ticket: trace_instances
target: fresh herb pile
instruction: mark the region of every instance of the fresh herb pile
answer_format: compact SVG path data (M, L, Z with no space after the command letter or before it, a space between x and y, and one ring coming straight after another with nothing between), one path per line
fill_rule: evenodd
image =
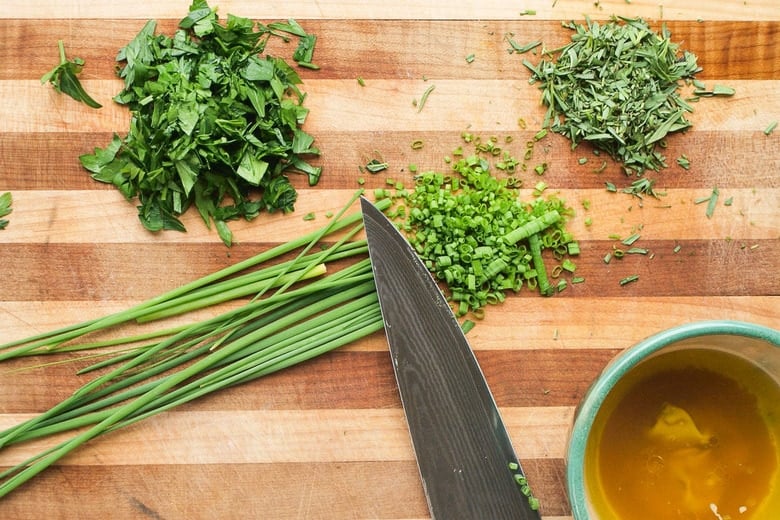
M554 287L549 276L559 277L564 270L572 274L576 268L569 257L580 253L578 245L566 228L566 220L574 213L562 200L554 196L543 197L540 189L531 201L521 201L518 180L511 175L493 176L493 168L505 171L518 163L509 152L502 150L496 138L483 142L466 133L464 139L475 144L475 153L466 155L461 147L453 153L458 160L451 161L452 172L427 171L416 175L414 189L377 190L378 199L395 198L397 207L390 213L435 277L447 286L456 315L461 316L471 313L480 318L486 305L503 302L507 292L519 292L524 285L547 296L565 288L567 282L562 277ZM554 260L562 262L548 273L542 252L549 249Z
M667 135L687 129L692 125L685 117L685 112L692 112L692 108L680 95L681 80L691 80L700 69L695 55L686 51L680 52L679 45L671 41L669 32L665 26L660 33L655 33L642 18L613 18L602 25L587 18L585 25L570 22L563 25L572 30L571 43L544 54L552 56L534 65L527 60L522 61L532 74L531 81L538 82L542 93L542 102L548 107L543 126L567 137L574 147L585 141L606 152L623 166L627 173L641 174L647 170L659 170L667 166L665 157L659 149Z
M301 362L379 331L383 326L365 240L352 240L362 228L362 214L345 212L356 200L358 194L323 228L180 287L121 312L0 345L0 361L27 356L79 351L91 352L76 359L94 358L95 363L79 373L98 373L75 392L49 410L0 432L0 454L5 448L32 440L72 431L72 435L16 465L0 471L0 499L60 459L92 439L219 390L241 384ZM161 326L102 341L93 334L157 320L172 316L190 317L191 311L233 300L237 304L204 320L173 326ZM342 238L332 239L331 234L343 229ZM293 260L281 261L280 256L295 254ZM383 212L390 202L376 203ZM328 273L333 263L340 268Z
M239 218L254 219L262 210L292 212L298 194L287 176L288 171L306 174L310 185L316 184L322 171L303 158L320 155L312 136L301 129L309 111L303 105L305 96L298 87L302 79L284 59L262 54L269 37L299 37L299 45L293 57L302 67L317 68L311 62L315 38L294 21L265 25L230 14L223 25L204 0L195 0L173 37L155 33L156 21L150 20L130 43L119 51L117 61L124 64L117 70L125 86L113 100L128 107L132 116L129 131L123 139L116 134L106 148L81 156L81 162L96 180L115 185L128 200L138 197L140 222L149 230L186 230L178 217L193 204L208 227L214 224L223 242L230 246L233 236L226 222Z

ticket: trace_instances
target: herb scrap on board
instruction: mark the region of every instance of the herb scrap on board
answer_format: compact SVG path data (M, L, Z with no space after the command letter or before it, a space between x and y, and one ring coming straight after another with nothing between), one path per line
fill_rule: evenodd
M41 77L41 84L49 82L57 92L66 94L75 100L83 103L92 108L100 108L103 106L91 97L84 89L78 77L86 62L81 58L75 57L71 60L67 59L65 52L64 44L62 40L58 40L59 56L60 60L59 64Z

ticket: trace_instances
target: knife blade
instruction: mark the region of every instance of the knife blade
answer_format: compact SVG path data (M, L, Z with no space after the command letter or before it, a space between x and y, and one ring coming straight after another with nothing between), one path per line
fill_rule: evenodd
M370 257L394 371L429 509L433 519L494 520L509 519L540 520L539 512L532 508L529 499L515 479L515 475L524 475L493 397L474 354L444 295L431 274L412 247L391 221L366 198L360 198Z

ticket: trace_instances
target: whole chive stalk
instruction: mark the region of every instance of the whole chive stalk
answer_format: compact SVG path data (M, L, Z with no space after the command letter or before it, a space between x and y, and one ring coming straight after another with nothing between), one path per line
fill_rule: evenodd
M365 254L365 242L355 247L342 239L323 251L313 254L308 253L323 237L361 220L360 213L344 216L348 204L331 224L294 242L297 247L278 247L272 255L267 252L191 283L121 313L33 337L31 341L19 340L6 345L6 359L34 353L29 345L63 344L65 335L71 341L110 326L129 323L157 305L203 291L227 276L240 273L245 268L258 266L296 249L301 250L294 262L287 262L283 270L272 265L262 279L271 282L262 286L256 297L244 305L194 324L165 331L165 336L157 342L118 353L102 365L116 367L84 384L70 396L38 416L0 432L0 448L57 433L78 430L74 436L0 473L0 497L6 495L75 449L92 439L215 391L251 380L306 360L380 330L382 325L369 262L365 259L329 275L306 279L306 275L325 261ZM390 203L378 201L376 206L385 211ZM305 282L301 287L289 289L295 282ZM79 350L71 344L69 350ZM274 293L265 295L273 287Z

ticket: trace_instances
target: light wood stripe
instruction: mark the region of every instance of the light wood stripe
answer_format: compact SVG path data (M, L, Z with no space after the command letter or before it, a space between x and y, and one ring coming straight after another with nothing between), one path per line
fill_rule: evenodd
M780 228L772 218L780 202L780 189L726 188L720 190L719 203L711 219L706 218L706 203L694 204L697 199L710 196L711 188L669 190L659 199L647 198L642 202L638 199L600 189L581 190L557 189L552 184L544 196L555 195L564 200L576 213L568 228L579 241L609 240L612 235L627 237L637 231L647 240L729 240L751 241L780 238ZM212 243L217 239L215 231L208 231L196 212L189 212L181 217L188 233L164 232L152 236L137 220L137 201L129 202L116 190L81 191L81 190L14 191L14 215L12 223L3 233L4 243L135 243L153 240L156 244L173 243ZM289 241L304 232L318 230L329 221L325 214L339 212L360 187L355 178L353 190L306 189L300 190L295 214L265 213L252 221L239 220L231 223L237 241L248 243L275 243ZM533 201L532 190L524 189L519 192L521 200ZM413 183L408 173L393 177L411 187ZM314 212L315 220L303 221L303 216ZM583 210L582 201L590 201L590 210ZM689 224L695 220L701 225L694 228ZM728 198L732 200L732 206L723 205ZM588 227L584 220L591 217L592 224Z
M612 14L671 20L677 19L694 20L701 18L708 20L731 20L780 19L780 13L774 0L755 0L746 4L741 1L724 1L704 10L698 5L682 0L667 0L662 3L626 2L622 0L603 0L595 7L589 2L552 2L545 0L527 0L520 6L497 0L487 0L476 2L442 3L435 0L402 0L391 4L377 0L364 2L357 0L347 2L332 0L313 2L297 1L280 4L257 3L250 0L228 0L219 3L221 16L232 13L247 17L285 19L289 17L310 18L427 19L473 19L518 18L525 9L535 9L534 19L568 19L581 17L584 11L590 13L594 19L606 19ZM135 3L125 0L114 2L109 6L98 0L80 1L68 0L51 5L37 0L29 2L11 0L2 17L47 19L56 18L182 18L186 13L190 2L186 0L150 3L140 12Z
M589 349L624 348L660 330L690 321L723 318L754 321L770 327L780 328L780 317L776 314L780 304L780 297L774 296L683 296L649 297L635 300L622 297L534 298L531 305L528 298L518 297L510 298L502 305L488 308L486 315L468 335L474 350L528 349ZM0 302L0 338L9 341L48 331L67 323L76 323L126 309L140 301L101 300L99 307L90 301L11 301ZM341 350L352 352L387 351L386 343L380 334L370 340L345 347ZM195 312L189 319L203 319L212 315L210 310ZM171 325L186 322L183 318L165 322ZM519 312L523 317L523 325L515 323ZM119 332L110 332L101 337L117 337ZM507 338L519 336L520 340L510 342ZM515 330L522 327L520 335ZM612 338L606 343L604 338Z
M368 132L380 129L384 132L431 131L445 127L478 132L500 133L518 131L518 118L524 118L529 128L540 128L544 115L538 90L528 84L527 75L520 70L517 80L393 79L372 80L363 88L354 80L309 79L303 88L307 95L306 105L313 115L308 118L305 129L314 135L345 130ZM110 102L122 87L120 80L88 80L81 81L85 89L105 107L98 110L91 109L32 80L0 80L0 96L17 102L0 106L0 132L89 132L100 131L126 133L130 116L123 107ZM731 98L702 100L688 117L693 123L692 131L720 131L743 132L763 131L771 119L770 114L780 112L780 82L768 80L729 80L728 84L738 92ZM431 86L436 86L420 112L413 104Z

